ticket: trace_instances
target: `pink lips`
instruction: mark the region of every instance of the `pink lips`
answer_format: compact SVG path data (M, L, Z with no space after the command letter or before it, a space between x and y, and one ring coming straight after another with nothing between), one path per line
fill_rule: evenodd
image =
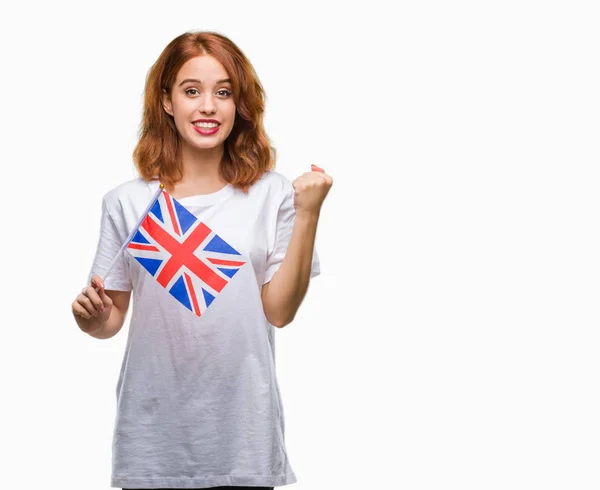
M193 127L196 132L202 135L211 135L215 133L219 130L220 126L220 125L214 128L202 128L198 127L193 124L192 125Z

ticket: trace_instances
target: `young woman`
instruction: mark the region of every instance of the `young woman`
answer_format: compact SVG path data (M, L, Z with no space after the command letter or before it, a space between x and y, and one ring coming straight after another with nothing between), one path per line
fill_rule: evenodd
M147 75L141 135L133 155L139 177L115 187L103 196L100 236L88 283L71 305L79 329L95 338L106 339L115 336L124 324L133 292L132 311L126 348L117 385L117 410L113 437L111 486L125 488L271 488L297 482L286 453L284 415L275 369L274 331L291 323L307 291L309 280L321 272L314 242L321 206L334 180L316 165L292 182L273 170L276 156L263 127L264 92L251 64L233 41L215 32L186 32L169 43Z

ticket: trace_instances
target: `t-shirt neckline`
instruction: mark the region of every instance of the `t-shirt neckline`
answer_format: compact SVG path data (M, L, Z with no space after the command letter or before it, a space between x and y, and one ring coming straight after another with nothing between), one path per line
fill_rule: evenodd
M212 205L228 197L235 192L235 188L229 183L228 183L219 190L215 192L207 194L200 194L188 196L181 198L176 198L172 196L175 200L183 205ZM160 183L156 181L152 183L152 188L153 192L157 190Z

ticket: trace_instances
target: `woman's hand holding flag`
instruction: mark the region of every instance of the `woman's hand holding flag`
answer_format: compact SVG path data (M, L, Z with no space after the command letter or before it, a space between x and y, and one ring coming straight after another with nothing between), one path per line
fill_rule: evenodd
M91 284L83 288L81 292L72 304L72 312L79 327L82 331L89 334L104 327L110 316L113 304L111 298L105 293L103 280L97 273L91 276Z

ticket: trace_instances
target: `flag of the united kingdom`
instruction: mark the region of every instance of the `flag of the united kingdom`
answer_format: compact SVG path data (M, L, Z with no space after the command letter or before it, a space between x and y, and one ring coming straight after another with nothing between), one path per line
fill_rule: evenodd
M246 261L242 259L241 254L221 238L168 193L162 190L139 226L126 248L141 265L177 300L196 315L201 316Z

